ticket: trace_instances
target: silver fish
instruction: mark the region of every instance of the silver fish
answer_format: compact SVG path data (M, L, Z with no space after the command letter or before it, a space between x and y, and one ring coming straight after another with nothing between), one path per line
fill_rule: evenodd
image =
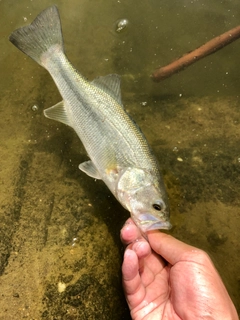
M10 35L9 40L18 48L48 70L62 95L63 101L43 111L46 117L59 121L73 128L81 140L86 150L90 160L80 164L79 169L95 179L102 179L123 207L129 210L134 221L143 232L155 229L170 229L168 201L164 185L160 175L156 159L153 155L145 138L138 127L130 118L124 109L122 104L120 88L120 77L115 74L100 77L90 82L85 79L71 64L64 53L63 41L59 13L56 6L51 6L40 13L30 25L17 29Z

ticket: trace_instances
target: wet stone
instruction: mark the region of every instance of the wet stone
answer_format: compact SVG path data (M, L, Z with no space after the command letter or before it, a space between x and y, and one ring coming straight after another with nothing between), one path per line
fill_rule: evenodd
M224 244L228 239L228 237L224 235L218 234L216 231L212 231L207 237L208 242L213 246L220 246Z

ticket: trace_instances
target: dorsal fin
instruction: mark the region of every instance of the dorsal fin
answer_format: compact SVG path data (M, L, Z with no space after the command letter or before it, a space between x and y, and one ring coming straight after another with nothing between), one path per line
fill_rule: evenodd
M120 86L121 78L119 75L115 74L110 74L106 76L102 76L97 78L92 81L92 84L99 88L107 93L113 98L122 106L121 93Z

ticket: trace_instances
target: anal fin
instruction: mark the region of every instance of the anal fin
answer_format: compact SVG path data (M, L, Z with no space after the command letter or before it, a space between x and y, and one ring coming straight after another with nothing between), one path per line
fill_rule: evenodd
M44 115L48 118L61 122L69 126L72 126L69 116L67 112L67 109L65 101L64 100L45 110L44 111Z

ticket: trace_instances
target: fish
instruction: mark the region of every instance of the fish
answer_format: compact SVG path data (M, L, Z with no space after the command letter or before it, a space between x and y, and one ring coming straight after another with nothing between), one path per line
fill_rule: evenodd
M9 39L15 46L47 70L52 77L63 99L55 105L44 110L44 114L47 118L55 120L70 126L76 133L82 142L87 154L90 159L80 164L78 168L92 178L102 180L122 206L129 211L132 218L141 231L145 233L150 230L171 228L168 199L158 162L140 128L130 117L124 108L121 97L120 76L116 74L101 76L89 82L81 73L76 70L65 55L60 17L58 9L55 5L45 9L35 18L31 24L22 27L12 32Z

